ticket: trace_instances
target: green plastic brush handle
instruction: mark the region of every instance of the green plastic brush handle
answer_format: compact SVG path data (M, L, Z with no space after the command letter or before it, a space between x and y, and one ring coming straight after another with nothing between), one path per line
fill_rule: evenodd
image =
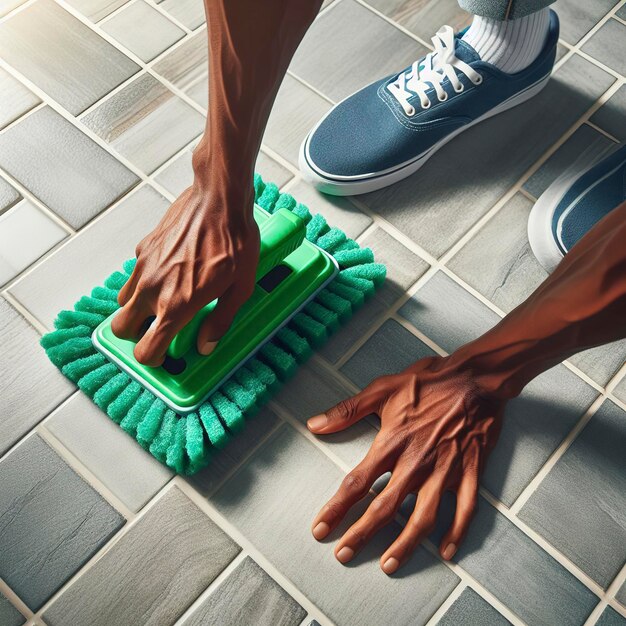
M287 209L281 209L268 218L258 210L255 210L255 216L260 232L260 253L256 276L257 281L262 278L297 248L302 244L306 234L305 221ZM211 314L218 300L214 300L200 310L188 324L174 337L167 351L168 356L177 359L181 357L196 344L196 339L200 327L207 315Z

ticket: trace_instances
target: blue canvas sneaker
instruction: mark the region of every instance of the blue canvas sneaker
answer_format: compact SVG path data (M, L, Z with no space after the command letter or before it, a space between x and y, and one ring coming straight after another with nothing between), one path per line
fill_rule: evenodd
M626 144L588 160L584 155L568 170L561 175L540 197L535 204L529 217L528 228L529 241L533 252L544 268L550 272L556 267L566 253L602 218L626 200Z
M304 177L322 192L338 195L359 194L379 189L407 177L418 169L442 146L465 129L487 118L524 102L539 92L548 81L553 67L559 31L558 17L551 10L549 32L543 49L537 59L525 69L515 74L504 73L493 65L482 61L474 49L448 26L444 26L433 39L434 51L401 72L373 83L340 102L309 132L300 149L299 164Z

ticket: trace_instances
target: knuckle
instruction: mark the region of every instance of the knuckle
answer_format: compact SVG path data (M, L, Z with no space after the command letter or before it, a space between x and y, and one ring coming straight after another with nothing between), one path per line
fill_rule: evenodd
M348 398L343 400L333 407L327 412L327 416L332 420L343 421L347 420L351 415L354 410L354 402L352 398Z
M395 501L390 498L381 495L374 499L371 504L372 512L378 520L386 522L391 520L395 514L396 510Z
M364 472L358 470L354 470L345 477L342 483L342 489L350 493L363 494L368 490L367 478Z
M352 528L349 532L350 539L352 540L348 542L352 545L360 546L366 543L368 539L368 533L365 528L361 527L355 527L357 528Z

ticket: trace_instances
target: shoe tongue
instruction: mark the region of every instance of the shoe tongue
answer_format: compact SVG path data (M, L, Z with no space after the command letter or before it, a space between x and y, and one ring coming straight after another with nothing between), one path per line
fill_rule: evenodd
M480 56L473 47L464 40L458 37L456 40L455 55L461 60L469 64L476 61L480 61Z

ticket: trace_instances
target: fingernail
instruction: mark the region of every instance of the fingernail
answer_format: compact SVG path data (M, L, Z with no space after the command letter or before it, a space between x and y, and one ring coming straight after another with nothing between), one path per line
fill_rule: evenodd
M328 420L325 414L321 414L313 417L308 420L307 423L308 428L312 430L318 430L323 428L328 424Z
M209 341L204 344L199 350L200 354L207 356L211 354L217 345L219 341Z
M452 543L449 543L444 550L442 555L444 559L448 560L452 558L456 552L457 548L456 544Z
M317 540L321 540L328 535L330 529L329 525L325 522L320 522L313 528L313 535Z
M346 546L342 547L335 557L343 564L347 563L353 558L354 554L354 550Z
M399 566L399 560L393 557L389 557L383 565L383 571L387 574L391 574L395 572Z

